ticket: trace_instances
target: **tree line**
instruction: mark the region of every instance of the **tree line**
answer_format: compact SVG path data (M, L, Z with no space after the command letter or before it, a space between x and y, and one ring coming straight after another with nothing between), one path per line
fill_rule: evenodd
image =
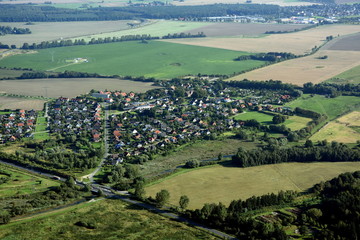
M309 83L305 83L303 86L303 92L306 93L315 94L328 95L333 98L338 96L341 95L345 95L360 96L360 84L349 84L351 83L343 84L324 83L314 84L310 82Z
M31 34L31 30L28 28L21 28L6 26L0 26L0 37L1 35L12 34Z
M256 60L260 61L277 62L295 58L297 57L299 57L294 54L285 52L270 52L266 53L261 53L253 55L243 55L238 57L233 60L237 61Z

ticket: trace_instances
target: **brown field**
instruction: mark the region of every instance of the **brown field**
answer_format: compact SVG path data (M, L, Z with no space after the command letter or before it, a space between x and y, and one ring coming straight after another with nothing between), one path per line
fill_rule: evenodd
M349 36L345 36L335 41L331 42L330 43L326 45L326 49L331 50L351 51L360 51L360 33Z
M217 203L221 202L227 205L233 200L243 199L244 200L254 195L257 196L273 192L276 193L281 190L291 190L302 191L307 189L319 182L329 180L344 172L352 172L360 169L360 162L327 162L325 163L285 163L244 168L217 166L202 168L194 170L166 178L162 182L146 187L147 194L154 197L161 189L167 189L170 193L170 203L178 206L179 199L181 195L186 195L190 198L189 208L200 208L206 203Z
M149 83L138 82L134 81L116 79L106 78L59 78L55 79L40 79L18 80L8 80L0 81L0 88L2 92L7 93L30 96L59 97L61 96L66 97L74 97L88 92L93 89L98 90L121 90L127 92L133 91L136 92L144 92L148 90L156 88Z
M232 36L257 36L263 34L267 31L291 31L296 29L300 29L308 25L296 24L261 24L251 23L247 24L241 23L215 23L206 26L197 28L187 32L188 33L195 34L199 32L204 32L207 37Z
M42 110L45 102L44 100L32 99L19 98L15 97L0 96L0 110L8 109L12 109L13 110L17 109L32 110L30 109L38 110Z
M316 54L301 58L291 60L272 65L243 74L237 75L229 80L241 80L245 79L252 80L258 80L262 81L271 79L276 80L280 80L283 82L290 83L302 86L306 82L318 83L324 81L356 66L360 65L360 51L345 51L323 50L319 50ZM328 59L316 59L319 57L323 56L327 55Z
M10 34L0 37L2 44L14 44L18 47L21 47L23 43L39 43L43 41L47 41L58 40L62 38L70 38L82 36L92 34L97 34L122 30L128 29L127 23L135 21L127 20L122 21L89 21L67 22L37 22L33 25L25 25L25 23L13 22L0 22L0 25L4 26L8 26L22 28L29 28L32 32L31 34L15 35L10 35Z
M302 54L310 52L314 46L320 46L323 44L326 37L332 35L334 36L352 34L360 31L360 25L325 25L318 27L303 31L285 34L275 34L260 38L212 38L190 39L185 39L165 40L167 41L176 43L210 47L249 52L290 52L296 54Z
M317 141L326 139L328 142L335 141L345 143L354 143L360 140L360 133L350 127L360 128L360 111L354 111L329 123L323 127L320 131L313 135L310 139L313 141Z

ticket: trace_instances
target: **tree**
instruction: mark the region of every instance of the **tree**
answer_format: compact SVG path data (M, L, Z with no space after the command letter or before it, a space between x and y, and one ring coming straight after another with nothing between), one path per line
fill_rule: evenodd
M145 191L143 182L138 182L135 186L135 191L134 193L136 197L142 200L144 199L146 193Z
M281 115L275 115L272 120L274 124L279 124L285 122L286 118L285 116Z
M182 195L180 198L179 203L180 207L184 210L186 209L189 203L189 199L186 195Z
M168 202L170 198L170 193L166 190L165 189L161 190L161 191L157 193L155 198L158 206L160 207L164 206Z
M9 212L5 210L1 210L0 213L0 224L7 224L10 220L10 216Z
M186 162L185 165L186 168L196 168L200 166L200 162L197 160L190 160Z

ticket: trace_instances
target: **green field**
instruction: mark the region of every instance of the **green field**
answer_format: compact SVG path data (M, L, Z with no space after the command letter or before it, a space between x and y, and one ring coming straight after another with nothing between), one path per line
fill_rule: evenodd
M59 240L78 239L96 240L103 239L132 239L160 239L185 240L206 239L219 239L204 232L153 213L125 203L119 200L101 200L94 203L87 203L79 205L55 213L50 213L41 217L35 217L33 220L29 219L8 225L0 226L0 239L13 240L17 239L28 240L32 239L41 240L55 239ZM77 225L75 224L81 221L92 225L92 229Z
M155 41L151 41L147 44L134 41L132 42L124 42L85 46L64 47L40 50L36 53L32 54L17 55L0 60L0 66L15 67L28 67L39 70L63 71L68 70L97 73L107 75L120 75L145 76L165 79L189 74L230 74L258 67L264 64L264 62L251 60L247 61L232 61L235 57L249 53L219 49L178 44ZM76 58L86 58L89 62L75 63L71 63L65 62Z
M304 94L303 96L285 105L294 108L299 107L305 109L311 110L322 114L326 114L328 116L328 120L332 120L351 110L354 110L360 107L360 102L359 97L353 96L341 96L334 98L327 98L321 95L316 95L312 96L308 94Z
M326 82L333 83L345 84L349 83L354 84L359 84L360 82L360 66L357 66L334 77L326 81Z
M195 22L173 21L169 21L161 20L141 27L125 30L113 32L98 34L86 36L85 38L83 36L75 39L82 39L83 37L87 41L91 40L91 38L98 38L115 37L119 37L127 35L138 35L149 34L154 37L161 37L166 35L170 33L171 34L184 32L189 31L193 29L205 26L211 24L204 22Z
M44 178L39 177L31 174L10 168L4 165L0 165L1 169L7 173L11 174L10 180L6 183L0 184L0 197L5 197L19 195L29 194L37 192L41 192L46 190L50 187L59 185L57 182ZM1 173L0 176L4 176Z
M28 72L30 71L18 70L4 69L0 69L0 79L3 78L15 78L20 77L23 73Z
M289 118L285 121L284 125L289 128L293 131L296 131L301 129L307 126L307 123L311 121L312 119L304 117L296 116L289 116Z
M178 205L179 199L181 195L186 195L190 198L189 208L201 208L204 203L216 203L221 202L227 205L233 200L242 199L246 199L254 195L261 195L282 190L290 190L303 191L319 182L328 180L344 172L355 171L360 169L360 162L354 162L338 163L330 162L328 163L286 163L245 168L240 168L228 166L220 166L208 167L197 169L166 178L161 182L147 187L146 191L149 196L153 196L162 189L167 189L170 193L170 204Z

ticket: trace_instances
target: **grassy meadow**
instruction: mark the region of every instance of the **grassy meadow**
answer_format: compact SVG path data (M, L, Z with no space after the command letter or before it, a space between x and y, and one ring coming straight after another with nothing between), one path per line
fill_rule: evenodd
M294 108L299 107L305 109L311 110L322 114L326 114L328 116L328 120L332 120L336 118L349 111L356 109L360 107L360 102L358 97L354 96L339 96L335 98L327 98L321 95L314 95L304 94L303 96L285 105Z
M6 173L11 175L9 181L0 185L0 197L5 197L19 195L29 194L46 190L50 187L59 185L54 181L44 178L39 177L22 171L11 168L1 164L0 166L2 171L6 172ZM0 172L0 177L4 176Z
M153 77L165 79L190 74L229 74L258 67L264 64L264 62L251 60L247 61L233 61L233 59L240 55L245 55L250 53L210 48L184 45L155 41L149 41L147 44L136 41L124 42L85 46L74 46L40 50L36 53L30 54L17 55L0 60L0 66L13 67L19 66L32 68L36 70L51 71L60 71L71 70L75 71L97 73L105 75L125 75ZM89 62L75 63L66 62L76 58L86 58Z
M333 83L345 84L349 83L354 84L360 84L360 66L357 66L353 68L338 75L326 81L326 82Z
M233 200L238 199L246 199L254 195L261 195L282 190L290 190L303 191L321 181L325 181L337 176L341 173L359 170L360 166L360 162L352 162L336 163L330 162L328 163L286 163L245 168L241 168L228 166L216 166L206 167L189 171L185 170L183 174L176 174L168 177L146 188L147 195L154 197L161 189L167 189L170 193L170 203L178 206L179 199L181 195L186 195L190 198L189 208L200 208L206 203L216 203L221 202L227 205Z
M11 223L7 225L0 226L0 239L7 240L21 239L24 240L32 240L35 235L37 240L54 239L60 240L64 239L85 239L89 240L108 239L121 239L125 240L142 239L166 239L179 240L185 239L189 240L202 239L218 239L202 231L188 226L139 208L135 206L127 204L119 200L107 200L81 204L55 213L46 214L40 217L36 217L22 221ZM89 228L77 225L78 222L83 222L92 225Z

